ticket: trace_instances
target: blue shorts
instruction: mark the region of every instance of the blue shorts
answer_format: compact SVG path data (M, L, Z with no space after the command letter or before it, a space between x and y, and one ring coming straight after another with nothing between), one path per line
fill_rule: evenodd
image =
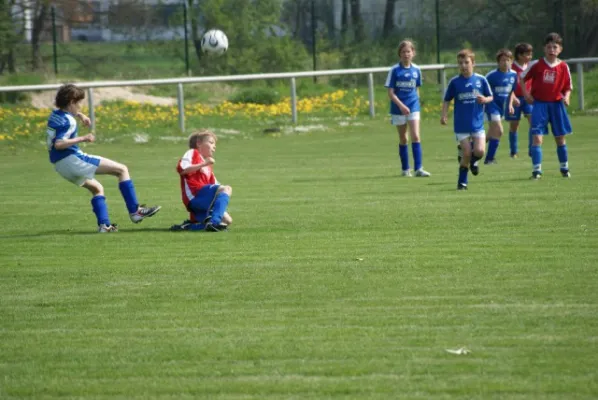
M527 103L524 97L516 97L520 100L520 105L514 108L514 114L508 114L504 117L508 121L519 121L521 118L521 114L527 115L531 115L533 110L533 105Z
M565 106L562 101L556 102L549 102L535 101L531 118L530 133L533 135L544 135L548 134L548 124L550 124L552 132L554 136L561 136L569 134L573 131L570 122Z
M487 104L486 103L484 110L486 114L487 120L488 121L500 121L503 116L504 118L504 109L499 107L496 103L492 102Z
M201 188L196 194L194 198L189 202L187 207L189 211L193 213L199 222L203 221L208 215L209 211L212 206L214 200L218 189L221 185L214 184L212 185L206 185Z

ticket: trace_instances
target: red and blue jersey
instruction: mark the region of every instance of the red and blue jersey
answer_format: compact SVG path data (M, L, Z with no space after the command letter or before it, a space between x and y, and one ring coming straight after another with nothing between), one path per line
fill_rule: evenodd
M558 102L562 100L566 91L572 90L571 76L569 68L565 62L558 60L553 64L548 63L547 59L543 58L531 62L526 70L521 74L521 78L526 82L531 80L531 95L536 101L551 102Z

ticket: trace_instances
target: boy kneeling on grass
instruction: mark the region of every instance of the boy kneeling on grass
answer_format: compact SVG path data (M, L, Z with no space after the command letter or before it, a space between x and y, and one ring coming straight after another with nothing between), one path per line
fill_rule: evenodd
M185 221L181 224L174 225L169 229L173 231L192 230L203 230L211 232L226 231L232 222L232 218L226 211L233 189L229 186L220 185L213 172L213 165L215 161L213 155L216 149L217 136L209 130L201 130L189 135L189 149L177 163L177 171L180 176L182 199L185 206L190 214L190 219Z

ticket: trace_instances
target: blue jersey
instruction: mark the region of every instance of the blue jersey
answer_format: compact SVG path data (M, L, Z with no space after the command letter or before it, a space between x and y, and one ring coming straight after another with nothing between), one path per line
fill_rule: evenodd
M455 76L449 83L444 96L444 101L449 102L454 99L454 132L468 134L480 132L484 130L484 105L477 103L476 98L478 94L487 97L492 95L492 91L485 77L475 72L471 77L467 78L462 75Z
M394 89L394 93L405 106L409 108L412 113L420 111L420 104L417 89L422 85L421 70L414 63L409 67L403 67L400 63L393 66L389 72L385 85L385 87ZM390 104L390 114L397 115L401 115L402 113L397 105L391 101Z
M486 105L486 111L490 113L499 113L502 117L506 114L511 93L516 89L517 83L517 73L512 70L505 72L495 69L486 75L487 80L493 93L493 102Z
M47 130L47 145L51 164L63 159L72 154L82 153L77 145L73 145L63 150L57 150L54 146L56 140L61 139L65 140L77 137L78 132L77 121L70 113L60 110L54 110L48 119Z

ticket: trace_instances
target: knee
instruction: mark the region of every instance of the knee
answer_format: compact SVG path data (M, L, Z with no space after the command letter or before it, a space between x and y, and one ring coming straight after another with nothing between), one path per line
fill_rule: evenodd
M129 171L127 166L123 164L118 164L117 169L117 174L122 177L128 176L129 175Z
M97 181L92 183L89 182L83 186L86 188L91 192L94 197L97 196L104 196L104 189L102 185L98 182Z
M224 193L231 197L232 194L232 187L230 186L222 186L220 189L220 193Z

